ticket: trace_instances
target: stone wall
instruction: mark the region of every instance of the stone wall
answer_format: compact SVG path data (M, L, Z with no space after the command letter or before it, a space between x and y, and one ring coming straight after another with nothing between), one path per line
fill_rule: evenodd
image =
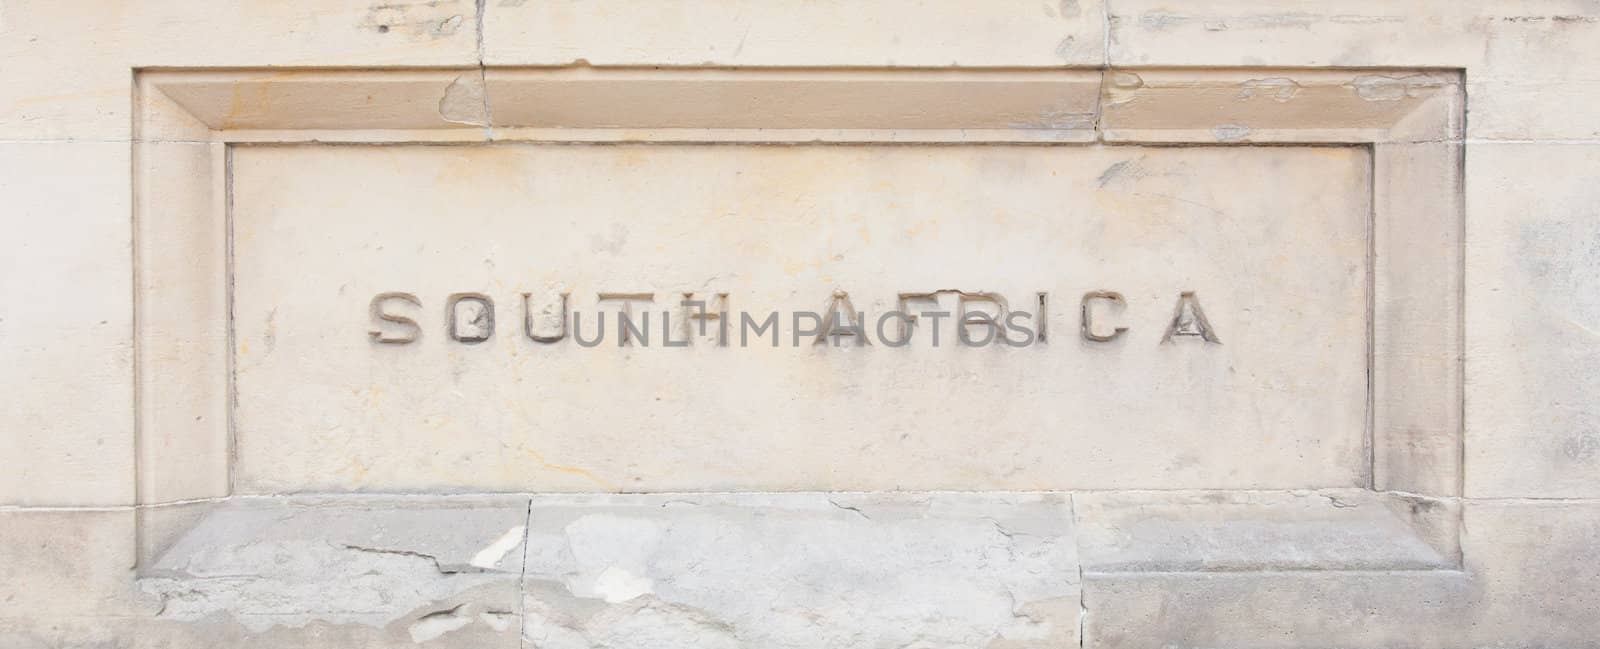
M1600 4L1586 0L1219 0L1205 3L1144 0L431 0L427 2L0 0L0 395L0 647L1600 647L1600 270L1600 80ZM918 339L903 349L826 329L746 347L701 334L679 350L648 340L586 348L565 337L568 311L610 316L632 307L691 323L680 294L742 312L885 312L912 302L1030 315L1030 345L969 349Z

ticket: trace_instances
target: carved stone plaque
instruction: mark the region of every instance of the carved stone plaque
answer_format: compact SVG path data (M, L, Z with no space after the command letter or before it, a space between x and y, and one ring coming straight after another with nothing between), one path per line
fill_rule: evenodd
M244 145L232 151L231 215L237 491L616 491L974 489L1313 488L1370 484L1368 387L1371 155L1363 146L1223 147L972 145L520 144L432 146Z

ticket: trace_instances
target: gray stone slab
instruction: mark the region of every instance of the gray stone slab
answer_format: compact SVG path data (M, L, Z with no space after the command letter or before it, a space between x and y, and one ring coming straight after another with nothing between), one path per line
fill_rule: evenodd
M1085 646L1097 649L1146 648L1332 648L1463 647L1462 624L1471 619L1478 594L1468 575L1460 571L1334 572L1138 573L1088 575L1085 579Z
M553 648L600 647L1048 647L1077 645L1079 609L1078 567L1066 497L944 494L923 496L798 494L792 495L598 497L535 501L531 518L524 608L527 646Z
M1460 511L1448 502L1347 489L1299 492L1156 492L1076 494L1074 498L1079 543L1086 572L1342 570L1396 570L1456 568L1459 554L1453 534Z
M265 633L277 627L301 628L314 623L395 629L423 641L472 626L475 632L515 634L527 500L522 498L344 497L319 499L236 499L206 515L142 572L139 589L161 600L156 619L213 623L219 616L251 633Z
M1600 568L1593 556L1600 543L1600 504L1590 501L1520 501L1467 501L1462 529L1463 570L1185 573L1085 573L1085 647L1383 648L1408 647L1600 647Z

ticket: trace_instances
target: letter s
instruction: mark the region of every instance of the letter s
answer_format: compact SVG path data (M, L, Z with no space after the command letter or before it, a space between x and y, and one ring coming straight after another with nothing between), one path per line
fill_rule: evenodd
M375 295L370 303L369 310L376 329L367 332L374 343L404 345L416 341L420 335L421 329L417 322L411 318L386 311L385 304L392 300L401 300L420 308L421 302L414 294L402 292L386 292ZM395 323L402 326L406 331L395 335L389 335L382 331L383 322Z

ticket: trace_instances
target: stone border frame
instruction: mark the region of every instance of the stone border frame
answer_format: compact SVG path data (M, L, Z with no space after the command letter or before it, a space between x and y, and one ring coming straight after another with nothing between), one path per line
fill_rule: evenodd
M1368 489L1452 501L1462 495L1463 351L1464 95L1461 71L1412 69L1162 68L823 69L819 68L598 68L584 66L539 68L249 69L148 69L134 71L133 169L135 397L134 488L139 506L223 499L232 494L233 425L230 146L249 143L735 142L782 143L819 142L1365 146L1373 163L1369 230ZM1454 529L1440 532L1460 555Z

